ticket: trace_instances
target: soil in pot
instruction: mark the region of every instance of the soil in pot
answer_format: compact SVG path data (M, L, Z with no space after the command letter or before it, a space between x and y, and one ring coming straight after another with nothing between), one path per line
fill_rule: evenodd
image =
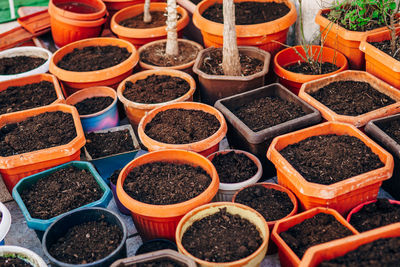
M289 145L280 151L283 157L309 182L328 185L344 180L363 173L383 167L384 165L380 160L378 155L374 154L369 147L364 144L361 140L355 137L346 135L337 135L332 134L328 135L322 135L309 137L295 144Z
M294 206L290 198L287 193L271 188L267 188L261 185L255 185L246 188L240 191L237 195L235 201L236 203L240 203L250 207L258 211L264 217L267 222L274 221L281 219L285 217L293 210Z
M59 111L54 112L46 112L36 116L30 117L23 121L16 123L7 124L0 129L0 156L6 157L33 151L66 144L73 140L77 135L72 115L70 113L66 113Z
M400 119L395 119L397 120L393 120L383 123L379 124L379 128L392 138L398 143L400 143Z
M103 110L108 107L112 103L114 99L111 97L107 96L105 97L101 96L99 97L95 97L87 98L79 102L74 105L77 109L79 114L82 115L87 115L96 113Z
M396 50L394 55L392 52L391 45L391 40L384 40L386 41L376 42L369 43L378 49L389 55L395 59L399 61L400 61L400 54ZM398 39L396 40L397 46L395 47L399 47L400 45L400 40Z
M223 154L222 153L216 154L212 160L212 162L216 169L221 183L239 183L249 179L256 174L258 169L256 163L248 157L242 153L236 153L233 151Z
M171 144L184 144L196 142L207 138L216 132L220 127L220 123L216 117L209 113L199 110L174 109L170 109L157 113L154 117L145 127L145 133L151 138L160 142Z
M17 257L6 257L0 256L0 266L5 267L31 267L33 266L29 263Z
M86 143L85 145L86 149L93 159L102 157L134 150L134 147L131 134L128 129L113 132L99 133L92 132L85 134L86 139Z
M314 98L335 112L340 115L357 116L395 103L396 101L375 89L367 82L351 81L340 81L338 82L333 82L310 94Z
M321 64L320 71L315 70L309 63L305 62L300 62L299 60L299 62L288 66L284 66L285 69L289 71L301 74L308 75L318 75L330 73L335 71L339 69L339 67L334 64L328 62L324 62Z
M40 57L22 56L16 56L14 57L6 57L0 58L0 75L10 75L14 74L23 73L34 69L42 65L46 62L46 59Z
M58 170L45 177L38 180L35 184L28 188L24 189L21 193L21 197L32 218L36 218L46 220L95 201L99 200L102 196L103 192L90 172L86 170L73 167L69 167L67 168Z
M159 11L150 11L151 17L151 21L149 22L144 22L143 19L144 14L142 13L136 16L120 21L119 24L124 27L133 28L143 29L148 28L152 28L165 26L166 24L167 17L165 12ZM180 16L178 13L178 18L179 20Z
M151 104L160 103L170 101L182 96L188 92L190 88L190 84L185 80L179 77L175 77L167 75L157 75L153 74L141 80L138 80L134 83L128 80L125 84L125 89L123 92L124 97L131 101L138 103Z
M29 109L46 105L53 103L57 99L57 95L53 83L46 81L42 81L38 83L27 84L22 86L10 86L5 90L0 92L0 114L3 114L23 110Z
M123 188L127 194L137 201L154 205L169 205L183 202L193 198L199 195L208 188L211 183L211 178L205 170L200 167L195 167L185 164L170 162L163 162L154 162L141 165L132 169L124 181Z
M376 203L371 203L362 207L361 210L351 215L350 224L360 232L371 230L376 228L394 223L400 222L400 205L396 204L392 204L386 199L377 199Z
M136 267L184 267L188 265L184 264L181 263L168 258L162 258L160 259L156 259L140 263L136 263L129 266Z
M121 171L121 169L117 169L119 170L115 170L112 174L109 179L112 184L116 185L117 183L118 178Z
M101 70L117 65L126 60L131 54L125 47L122 47L109 45L107 46L88 46L81 49L76 48L71 52L67 54L58 62L57 61L57 66L65 70L81 72Z

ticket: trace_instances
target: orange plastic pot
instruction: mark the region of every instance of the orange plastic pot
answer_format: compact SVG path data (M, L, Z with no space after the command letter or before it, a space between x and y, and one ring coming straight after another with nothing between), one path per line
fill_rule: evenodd
M300 90L299 97L314 107L319 110L325 120L342 122L351 124L359 128L364 126L371 120L395 114L400 112L400 91L372 75L366 72L360 71L353 71L349 70L340 73L303 84ZM369 83L374 89L390 97L396 101L396 103L356 116L340 115L335 112L311 96L310 94L329 84L338 81L356 81Z
M166 238L171 240L175 240L175 231L180 219L191 210L199 206L210 202L217 192L219 181L218 175L215 168L209 160L202 156L193 152L181 150L164 150L145 154L135 159L126 165L122 170L119 175L117 183L117 195L123 205L131 211L132 217L136 227L138 230L142 239L147 240L158 238ZM149 163L158 161L171 162L178 162L200 167L208 173L212 179L211 183L207 189L199 195L189 200L180 203L168 205L153 205L140 202L132 198L124 191L123 186L125 179L132 169L138 166Z
M236 25L237 41L238 46L256 46L259 48L269 52L273 55L280 50L282 46L280 43L285 43L289 27L297 20L297 14L295 6L293 2L288 0L252 0L255 2L276 2L285 3L290 9L289 13L282 17L273 21L258 24L246 25ZM223 24L214 22L206 19L202 16L203 12L216 3L222 4L222 0L204 0L197 5L193 17L193 22L196 27L199 28L203 37L205 47L222 47L223 43ZM235 0L235 3L245 2L249 0Z
M271 237L278 247L279 258L280 260L281 266L299 266L301 260L286 243L280 236L280 233L284 232L307 219L309 219L320 213L323 213L333 215L341 224L347 228L356 235L360 233L352 226L336 211L331 209L323 208L315 208L296 215L289 218L283 219L277 222L274 227L272 233ZM312 247L307 250L308 252Z
M192 151L196 152L204 156L207 156L214 152L218 151L220 141L225 137L227 130L227 125L225 120L222 114L216 109L208 105L200 103L192 102L181 102L179 103L173 103L162 106L154 109L147 113L141 120L138 126L138 135L141 142L149 151L154 151L166 149L180 149ZM170 109L175 109L198 110L209 113L213 115L217 118L220 123L220 128L212 135L205 139L201 140L197 142L186 144L169 144L160 142L155 140L151 138L146 134L144 130L146 126L158 113Z
M313 45L311 49L314 56L314 60L319 60L322 62L328 62L336 65L339 69L333 72L325 74L317 75L307 75L299 73L288 71L285 67L292 65L299 62L304 62L304 60L296 53L300 53L303 57L307 56L302 46L297 46L284 49L276 54L274 58L274 70L275 74L279 77L279 82L290 90L297 95L299 94L299 91L302 84L310 81L330 76L348 69L348 63L346 57L341 53L335 50L330 48ZM317 57L321 50L322 47L322 53L321 57Z
M259 266L261 262L264 258L267 251L269 239L269 229L263 216L253 209L241 204L229 202L217 202L201 206L187 213L181 220L176 230L176 241L179 252L187 256L196 262L200 266L228 266L232 267L247 266ZM254 224L258 230L263 240L263 241L259 248L252 254L245 258L236 261L219 263L213 262L208 262L195 257L188 252L183 246L181 241L184 234L189 227L196 221L213 214L217 213L222 208L226 208L228 213L236 215L236 214Z
M135 45L137 49L138 48L143 45L156 40L166 39L167 35L166 26L162 26L158 27L143 29L137 28L132 28L121 26L119 23L124 20L138 15L143 13L144 4L138 4L123 9L119 11L112 17L111 22L111 30L120 38L128 41ZM178 36L182 37L182 32L183 30L189 22L189 17L187 11L181 7L177 7L177 11L181 18L177 22L177 26ZM150 12L155 11L165 12L167 5L166 3L155 3L151 2L150 7Z
M116 89L119 83L131 74L139 59L138 54L134 46L127 41L115 38L107 38L103 37L101 38L94 38L78 41L65 46L54 53L49 66L49 71L57 77L65 86L68 94L71 94L81 89L96 86L109 86ZM65 55L71 52L76 48L81 49L88 46L106 46L109 45L117 46L126 48L131 54L127 59L119 64L102 70L82 72L70 71L59 68L57 64Z
M158 69L156 70L150 70L139 72L135 74L130 76L121 82L117 89L117 93L119 100L123 103L125 111L130 123L133 125L135 129L138 127L140 121L146 114L148 112L154 109L170 103L180 102L187 101L193 101L193 95L196 88L196 84L194 79L188 74L184 72L176 70L170 69ZM125 83L128 81L135 83L136 81L146 79L149 75L168 75L174 77L178 77L183 79L189 83L190 87L189 91L180 97L170 101L161 103L151 104L147 104L135 102L128 100L124 95L125 87Z
M63 104L55 104L42 107L6 114L0 116L0 128L7 124L23 121L30 117L38 115L47 112L53 112L60 111L72 114L76 130L77 136L70 142L68 144L10 156L6 157L0 157L0 173L9 191L12 192L13 187L23 178L25 177L64 163L71 161L80 159L80 150L84 145L86 141L77 110L73 107Z
M349 124L337 122L327 122L321 124L276 137L272 142L267 152L267 156L273 163L277 170L278 183L290 189L298 198L303 208L307 210L316 207L327 207L337 210L339 213L344 214L360 203L376 198L383 180L389 179L392 175L394 165L392 155L379 146L363 133L355 127ZM278 152L289 145L297 143L309 137L328 134L345 135L353 136L359 139L372 150L372 152L378 155L384 166L380 168L358 175L330 185L323 185L309 182Z

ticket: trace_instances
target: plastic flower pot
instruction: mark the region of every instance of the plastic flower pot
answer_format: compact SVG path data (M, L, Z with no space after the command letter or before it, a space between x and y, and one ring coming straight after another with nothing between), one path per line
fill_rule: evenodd
M0 53L0 58L6 57L23 56L27 56L38 57L42 58L46 60L43 64L36 68L26 72L16 74L6 75L0 75L0 81L4 81L14 79L30 76L35 74L39 74L48 72L49 68L50 60L53 54L48 50L40 47L26 46L18 47L5 50Z
M348 69L348 63L346 57L341 53L331 48L313 45L311 49L311 54L313 55L313 59L323 63L328 62L337 66L338 70L329 73L316 75L309 75L288 71L285 67L304 61L298 53L299 53L304 57L306 57L306 53L303 46L297 46L284 49L276 54L274 58L274 72L279 78L279 82L296 94L299 94L300 87L307 82L330 76ZM321 56L319 54L322 48Z
M237 43L240 46L255 46L269 52L273 55L280 50L282 46L281 43L286 43L287 34L290 26L296 21L297 17L296 9L294 3L288 0L282 0L281 3L285 3L290 9L289 13L282 17L272 21L264 23L247 25L236 25ZM223 24L214 22L206 19L202 16L203 12L216 3L222 4L222 0L205 0L198 4L193 15L193 22L196 27L199 28L203 37L205 47L222 47L223 41ZM273 0L257 0L257 2L273 2ZM235 3L245 2L249 0L235 0Z
M96 86L109 86L115 89L121 81L131 74L138 61L138 54L132 44L126 41L120 39L103 37L101 38L94 38L77 41L63 47L56 52L51 59L50 66L49 68L51 73L55 75L65 86L68 94L71 94L81 89ZM127 49L132 54L126 60L117 65L107 68L95 71L80 72L74 71L69 71L58 67L57 64L65 55L71 52L76 48L81 49L88 46L106 46L108 45L119 46Z
M136 252L135 251L135 256L152 252L155 252L161 250L161 249L154 250L156 249L155 246L159 248L162 247L166 247L163 249L178 251L176 244L176 243L171 241L167 239L163 239L159 238L161 239L154 239L146 241L140 245Z
M219 154L226 154L232 151L236 153L243 154L252 160L257 167L257 171L255 175L246 180L242 182L236 183L224 183L220 182L218 192L215 197L214 201L231 201L236 192L242 188L256 183L261 179L263 170L260 160L257 157L250 153L242 150L226 149L228 150L218 151L211 154L207 157L211 162L215 156Z
M86 132L91 132L118 126L119 124L119 119L117 107L117 100L118 102L117 94L115 90L109 87L103 86L97 86L80 90L76 92L69 96L66 100L66 104L70 105L74 105L88 98L97 97L109 97L113 98L113 102L109 106L102 110L92 114L84 115L80 115L80 117L83 129Z
M376 202L377 201L376 199L374 200L368 201L357 206L352 209L347 216L346 220L350 223L350 222L352 215L353 215L357 213L365 206ZM396 201L396 200L389 199L388 201L393 205L400 205L400 201Z
M319 123L321 119L319 112L314 108L302 100L280 84L276 83L222 99L216 102L215 106L223 114L227 121L228 127L227 138L230 145L232 147L248 151L258 157L263 165L263 174L264 178L276 176L276 171L274 166L266 157L266 151L273 139L277 136ZM232 112L236 108L259 98L267 97L268 96L276 96L287 101L298 104L307 115L255 132L252 130Z
M73 140L66 144L48 148L6 157L0 157L0 173L9 191L12 192L13 187L24 177L34 174L53 167L67 162L80 159L80 150L84 145L86 141L84 135L77 110L73 107L63 104L55 104L52 105L6 114L0 116L0 128L7 124L23 121L30 117L38 115L47 112L53 112L60 111L71 114L73 118L77 135Z
M119 100L123 103L125 112L129 120L133 127L137 128L141 119L145 116L147 112L167 104L178 102L189 101L193 101L193 95L196 89L196 83L194 79L188 74L182 71L162 68L163 69L158 69L143 71L134 74L130 76L121 82L118 87L117 93ZM131 101L127 99L124 95L125 87L125 83L128 81L135 83L136 81L145 79L152 75L168 75L174 77L178 77L183 79L189 83L190 87L189 91L180 97L170 101L160 103L148 104L140 103Z
M12 220L11 215L9 211L5 205L1 202L0 203L0 212L2 217L0 223L0 246L4 245L5 242L4 241L7 234L11 226L11 222Z
M316 207L327 207L337 210L339 213L344 214L357 205L366 201L376 198L383 180L389 179L392 175L393 169L393 159L392 155L379 146L359 130L355 127L349 124L337 122L327 122L301 130L276 137L272 142L267 152L267 156L273 163L277 170L278 183L290 189L298 198L302 207L307 210ZM361 140L364 144L370 148L373 153L377 154L384 165L383 167L352 177L330 185L325 185L309 182L278 152L289 145L297 143L309 137L328 134L345 135L353 136Z
M356 235L360 233L344 219L339 213L334 210L325 208L315 208L310 210L309 210L285 219L278 221L273 228L271 237L272 239L278 247L279 258L282 266L299 266L301 260L286 243L281 237L280 233L284 232L307 219L309 219L320 213L323 213L333 215L336 219L338 221ZM327 242L323 244L328 244Z
M42 246L45 255L50 261L52 265L66 267L79 266L84 267L105 266L109 266L118 259L126 257L127 253L126 249L127 229L119 215L107 209L98 207L90 207L67 213L63 216L55 221L46 231L43 237ZM60 237L64 236L69 229L77 225L98 220L100 219L105 221L109 224L118 226L122 232L123 236L121 241L117 248L107 256L102 259L90 263L77 265L75 264L70 264L62 262L56 259L50 254L48 250Z
M33 266L34 267L46 267L48 266L42 258L32 251L28 249L18 246L10 246L6 245L8 246L0 246L0 256L9 257L17 257L23 259Z
M243 266L259 266L261 262L264 258L266 253L270 236L269 230L265 220L257 211L241 204L229 202L217 202L201 206L191 211L184 216L180 222L176 230L176 239L179 252L194 260L199 266L230 266L234 267ZM209 262L197 258L189 253L182 244L182 238L187 229L196 221L213 214L217 213L222 208L226 208L228 213L236 215L236 214L254 224L258 230L263 240L263 242L255 252L247 257L236 261L223 263Z
M264 64L263 69L259 72L251 75L245 76L210 75L201 70L201 67L207 52L215 48L210 48L200 51L193 67L193 72L198 75L200 86L200 93L202 102L212 105L219 99L238 94L263 86L265 81L265 75L268 73L271 55L269 53L255 47L245 46L247 47L238 47L240 52L241 53L261 60Z
M158 27L141 29L143 28L133 28L125 27L119 24L123 20L136 16L142 13L144 8L144 4L138 4L123 9L119 11L112 17L111 22L111 28L112 32L122 39L126 40L130 42L138 48L143 45L156 40L166 39L167 35L166 26L162 26ZM182 37L182 32L183 30L189 22L189 17L187 11L181 7L177 7L177 12L181 17L177 22L177 26L178 36ZM167 5L166 3L156 3L150 2L150 12L154 11L158 11L165 12Z
M170 240L174 240L176 227L183 216L191 210L199 206L207 203L211 201L217 192L219 183L218 175L215 168L209 160L202 156L193 152L181 150L163 150L148 153L137 158L124 167L120 173L117 184L117 194L122 204L130 210L135 225L142 239L147 240L158 238L165 238ZM199 195L191 199L180 203L167 205L154 205L140 202L132 198L124 191L123 186L125 179L132 169L136 167L144 164L158 161L175 162L183 163L201 167L209 174L212 180L208 188Z

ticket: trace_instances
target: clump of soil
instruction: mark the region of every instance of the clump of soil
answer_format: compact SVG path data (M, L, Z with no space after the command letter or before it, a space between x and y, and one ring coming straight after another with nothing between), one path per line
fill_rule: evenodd
M387 41L375 42L370 42L370 44L374 46L378 49L392 57L397 60L400 61L400 53L396 52L398 53L393 54L391 48L391 40L385 40ZM400 46L400 42L399 38L397 38L396 43L397 44L396 48L399 48ZM396 50L397 52L397 49Z
M167 17L165 12L161 11L150 11L151 17L151 21L147 23L143 21L143 18L144 14L142 13L138 15L121 21L119 24L124 27L133 28L145 29L146 28L152 28L159 27L167 25L166 24ZM178 14L178 19L180 18L180 14Z
M214 75L224 75L222 67L222 48L214 48L216 49L211 49L207 52L204 55L203 61L200 66L199 69L207 74ZM262 71L264 64L262 61L256 58L248 56L244 54L239 51L240 62L241 66L242 76L248 76Z
M376 154L358 138L346 135L322 135L309 137L295 144L289 145L280 151L283 157L309 182L327 185L342 181L351 177L377 169L383 167L384 165Z
M400 222L400 204L392 204L386 199L380 199L378 198L376 202L363 206L359 212L352 214L350 224L360 232L364 232L370 230L387 225L394 223Z
M157 113L155 116L145 127L145 133L151 138L160 142L171 144L184 144L193 143L207 138L215 133L220 127L220 123L217 118L213 115L200 110L170 109Z
M322 61L321 66L319 71L316 71L309 63L305 62L302 62L298 61L300 62L287 66L283 67L289 71L301 74L308 75L318 75L330 73L335 71L339 69L339 67L334 64L327 62L323 62Z
M125 47L121 47L117 46L108 45L106 46L88 46L81 49L76 48L71 52L67 54L58 62L57 61L57 66L65 70L81 72L93 71L105 69L119 64L126 60L131 54Z
M175 77L167 75L156 75L154 74L149 76L144 79L138 80L134 83L128 80L125 84L125 89L123 93L124 97L131 101L139 103L149 104L160 103L170 101L178 98L182 96L188 92L190 88L189 83L185 80L179 77Z
M0 58L0 75L9 75L27 72L31 70L35 69L42 65L46 62L46 59L40 57L26 56L16 56L14 57L4 57Z
M117 183L118 178L120 173L122 169L117 169L119 170L115 170L112 174L109 179L112 184L116 185Z
M242 182L251 178L256 174L258 169L256 163L248 157L242 153L236 153L233 151L223 154L222 153L216 154L212 160L212 162L216 169L221 183L237 183Z
M338 82L333 82L310 94L314 98L335 112L340 115L357 116L395 103L396 101L375 89L367 82L349 81L340 81Z
M287 193L271 188L267 188L261 185L255 185L246 188L240 191L237 195L235 199L235 203L240 203L248 206L258 211L265 218L267 222L274 221L281 219L285 217L293 210L294 206L290 198Z
M266 96L266 97L255 99L250 102L240 106L231 111L253 131L255 132L277 125L296 118L304 116L306 114L301 107L295 103L287 101L276 96Z
M157 259L144 262L140 263L136 263L130 266L135 267L184 267L188 265L184 264L183 264L179 262L172 260L168 258L160 258L162 259Z
M156 240L151 240L142 244L136 252L135 255L145 254L145 253L157 251L165 249L169 249L177 251L177 246L173 243L171 243L171 241L163 239L154 239Z
M46 220L54 217L87 204L91 203L100 199L103 193L100 187L90 172L84 169L80 169L73 167L70 167L56 171L45 177L40 179L30 187L25 189L21 193L21 197L32 218L36 218Z
M400 119L396 119L388 122L383 123L379 125L378 124L379 128L392 138L398 143L400 143Z
M54 112L46 112L36 116L30 117L23 121L16 123L7 124L0 128L0 155L5 157L57 146L66 144L73 140L77 135L72 115L70 113L66 113L59 111Z
M283 3L269 2L243 2L239 3L235 3L235 25L247 25L263 23L275 20L284 16L289 13L290 9ZM202 14L203 17L209 20L219 23L223 23L223 9L222 4L214 4L205 10Z
M92 132L85 134L86 142L85 146L87 151L91 156L93 160L94 159L102 157L134 150L132 138L128 129L113 132L99 133Z
M104 97L100 96L102 97L95 97L87 98L79 102L74 105L77 109L79 114L82 115L87 115L96 113L103 110L109 106L111 105L111 104L114 100L113 98L108 96Z
M42 82L28 84L21 86L10 86L6 89L0 92L0 114L2 114L24 110L42 106L48 105L52 103L57 99L57 95L53 83L46 81L40 81Z
M146 203L156 205L169 205L183 202L193 198L199 195L207 189L211 182L211 178L207 172L200 167L194 167L190 165L170 162L152 162L133 168L124 181L123 187L126 193L136 200Z
M33 266L29 263L17 257L6 257L0 256L0 266L5 267L31 267Z
M210 262L230 262L242 259L250 255L259 248L263 241L261 236L255 225L248 220L238 215L234 215L228 212L225 207L218 212L196 221L187 229L182 238L182 245L189 253L198 258Z
M343 225L331 214L319 213L313 217L305 220L302 222L290 228L286 231L279 234L281 237L293 251L301 260L305 252L309 247L334 240L349 236L354 234L347 228Z
M103 220L99 220L97 221L91 221L71 227L64 236L59 238L55 243L50 246L49 253L58 260L65 263L76 264L84 264L93 262L104 258L114 251L118 247L122 240L123 234L117 225L112 225Z

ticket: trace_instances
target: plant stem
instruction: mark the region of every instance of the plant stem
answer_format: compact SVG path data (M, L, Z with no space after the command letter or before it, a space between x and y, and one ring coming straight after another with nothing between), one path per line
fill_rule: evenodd
M235 23L235 8L233 0L223 0L223 15L224 19L223 42L223 58L222 67L225 75L232 76L241 76L241 68L239 55L239 51L237 45L237 41Z
M167 33L166 54L169 56L177 56L179 51L178 47L177 24L177 11L176 0L167 0L167 13L168 15L166 23L167 27L166 28Z
M143 21L146 23L150 23L152 19L150 12L150 0L145 0L144 7L144 12Z

